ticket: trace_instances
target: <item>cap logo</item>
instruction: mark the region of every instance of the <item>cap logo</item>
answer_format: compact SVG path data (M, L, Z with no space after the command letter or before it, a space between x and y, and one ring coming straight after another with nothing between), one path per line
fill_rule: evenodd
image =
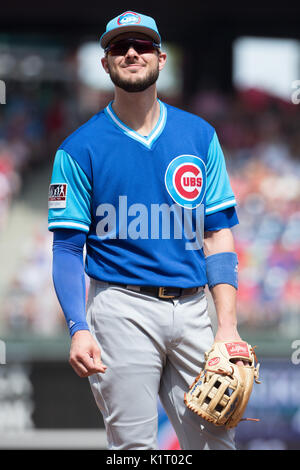
M141 17L136 13L135 12L127 11L118 17L117 24L121 26L136 24L140 23L141 19Z

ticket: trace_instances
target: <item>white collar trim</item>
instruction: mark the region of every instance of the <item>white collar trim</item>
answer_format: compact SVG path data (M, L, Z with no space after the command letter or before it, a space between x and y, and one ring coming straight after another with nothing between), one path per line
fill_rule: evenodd
M165 126L166 122L167 114L167 110L164 104L159 100L160 108L160 115L158 121L156 125L149 135L145 137L141 135L124 124L117 116L114 112L112 108L112 103L111 101L105 109L107 114L116 126L122 130L125 134L134 139L138 141L147 147L151 148L153 144L158 138L162 132Z

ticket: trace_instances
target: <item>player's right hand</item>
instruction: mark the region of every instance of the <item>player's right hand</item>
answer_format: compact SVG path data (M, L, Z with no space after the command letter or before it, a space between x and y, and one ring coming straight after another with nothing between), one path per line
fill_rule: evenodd
M83 378L88 377L96 373L105 373L107 366L104 365L101 360L101 353L98 344L91 334L88 330L80 330L75 332L72 338L70 351L69 362L74 370L78 376Z

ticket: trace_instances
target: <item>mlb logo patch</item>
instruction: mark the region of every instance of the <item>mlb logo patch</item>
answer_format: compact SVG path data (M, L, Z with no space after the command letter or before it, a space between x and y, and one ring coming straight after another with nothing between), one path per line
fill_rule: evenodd
M67 191L67 184L63 183L59 184L51 184L49 188L48 207L50 209L59 209L64 208L66 207Z

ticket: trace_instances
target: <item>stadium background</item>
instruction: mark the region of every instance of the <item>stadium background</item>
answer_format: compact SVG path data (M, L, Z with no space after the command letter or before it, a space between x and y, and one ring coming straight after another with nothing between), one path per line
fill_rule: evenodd
M130 8L155 17L169 56L168 67L161 75L158 90L161 99L202 116L215 126L224 150L233 187L237 196L240 224L235 233L240 263L238 309L241 336L256 346L261 365L262 385L255 385L246 416L260 418L260 423L242 422L237 429L237 441L239 449L300 449L300 397L299 392L300 302L300 103L291 96L300 96L293 87L300 78L300 48L299 7L252 5L232 6L228 3L216 6L211 2L185 4L184 9L165 5L160 2L115 2L112 6L86 0L82 6L53 1L48 5L27 1L23 7L12 1L0 9L0 79L5 85L5 103L0 104L0 361L0 448L105 448L106 444L102 420L93 401L87 380L78 378L68 364L69 338L61 311L53 291L51 277L51 235L47 230L47 193L55 149L66 136L105 105L112 95L108 79L101 73L100 60L102 53L97 42L109 19ZM178 449L177 440L159 402L159 441L161 449ZM215 323L215 313L210 301L210 313Z

